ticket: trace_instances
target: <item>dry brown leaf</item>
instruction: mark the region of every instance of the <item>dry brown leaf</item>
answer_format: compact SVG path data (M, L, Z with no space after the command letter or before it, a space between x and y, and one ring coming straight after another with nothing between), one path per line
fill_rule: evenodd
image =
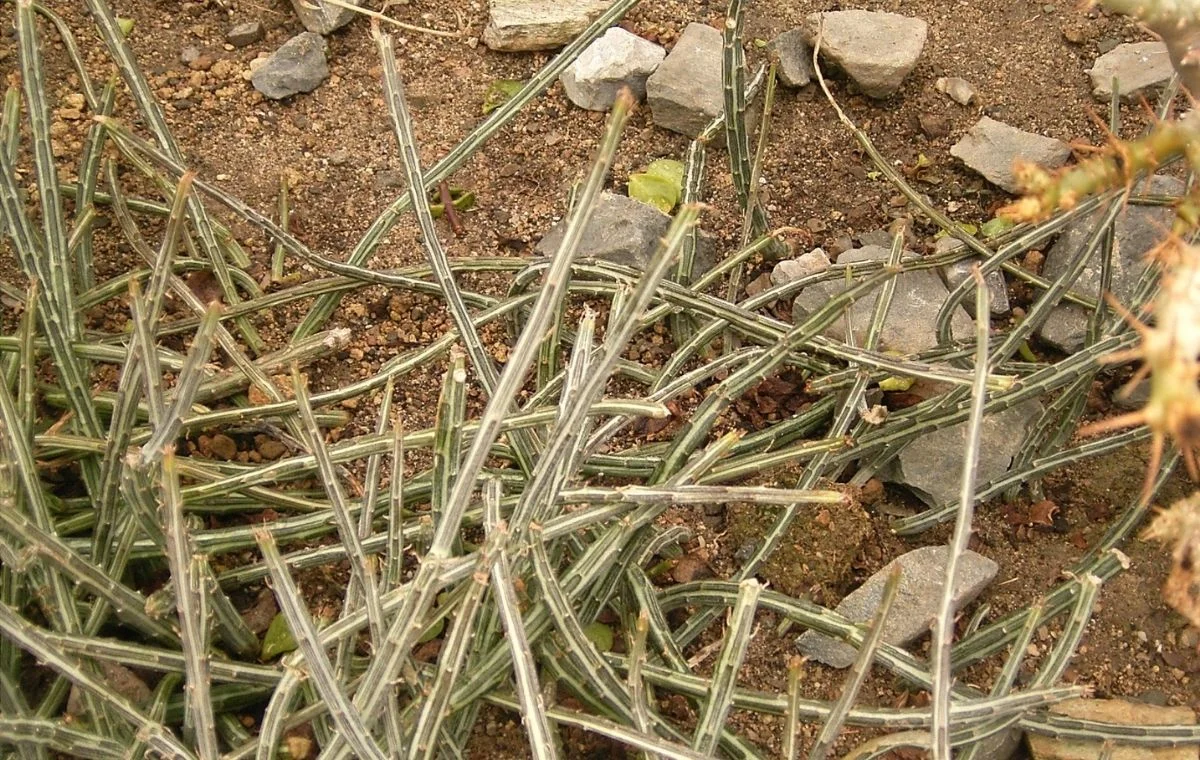
M1178 502L1168 509L1159 513L1145 532L1144 537L1173 543L1173 565L1163 587L1163 598L1194 626L1200 627L1200 493Z

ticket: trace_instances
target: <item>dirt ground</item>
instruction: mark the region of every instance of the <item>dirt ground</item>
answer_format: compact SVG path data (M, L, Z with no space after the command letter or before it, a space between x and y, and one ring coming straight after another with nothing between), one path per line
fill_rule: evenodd
M314 250L335 258L344 256L378 213L403 190L402 168L381 94L380 69L365 20L329 37L330 79L314 92L281 102L264 100L243 76L251 60L302 30L287 0L111 0L117 14L136 21L132 42L191 167L263 212L274 208L281 174L290 182L294 232ZM922 153L931 163L917 187L961 221L982 222L1009 198L954 162L948 148L982 115L1068 141L1098 145L1104 138L1093 116L1108 109L1092 99L1086 70L1103 49L1149 36L1127 20L1065 0L924 0L844 3L762 0L747 4L748 39L767 39L800 23L808 12L854 7L903 13L929 21L929 38L920 62L897 95L883 102L866 99L835 79L833 94L885 155L910 172ZM603 115L574 108L556 83L454 175L451 183L474 191L478 205L464 216L462 238L441 223L442 241L451 256L524 255L564 212L568 188L586 172L603 127ZM879 179L820 93L814 86L779 91L762 176L772 225L797 228L787 239L799 253L817 245L836 251L851 239L913 214L897 191ZM975 546L1001 565L1000 576L985 594L990 620L1027 604L1055 583L1138 494L1146 453L1137 448L1057 474L1047 480L1045 496L1060 507L1053 526L1026 528L1029 501L981 509ZM1070 681L1095 685L1097 693L1200 708L1198 636L1158 598L1168 561L1161 547L1132 542L1132 569L1105 586L1098 612L1068 673ZM486 21L486 4L406 0L387 9L395 19L440 29L464 28L458 39L397 30L397 48L424 166L433 165L479 122L485 93L496 79L525 79L549 60L546 54L493 53L477 40ZM762 575L776 589L831 604L902 551L946 539L945 530L902 541L887 530L891 516L914 505L905 494L889 489L860 515L805 514ZM451 324L436 298L368 290L340 310L332 325L351 328L354 342L344 354L309 371L315 385L329 389L373 373L396 352L430 342ZM719 577L736 568L739 552L762 531L765 516L732 508L722 516L679 510L666 516L695 530L691 554ZM626 18L626 28L669 47L689 21L720 23L723 3L646 0ZM628 174L656 157L683 158L687 138L653 127L644 109L634 114L618 154L610 185L622 190ZM744 686L783 691L792 638L775 635L772 619L764 615L742 675ZM728 250L736 245L741 226L722 150L711 154L704 227ZM409 375L394 398L409 428L431 426L443 364ZM424 262L414 220L398 224L371 263L378 269ZM496 756L500 745L520 756L523 740L514 716L495 712L480 721L478 756ZM97 73L108 65L77 0L48 3L69 21ZM51 94L61 105L75 92L62 48L48 33ZM733 719L745 736L769 752L779 752L779 725L739 713ZM304 312L289 307L257 321L268 345L283 344ZM259 277L270 267L269 242L247 225L233 227ZM244 49L225 49L222 38L230 25L258 19L267 27L265 39ZM808 696L837 696L844 674L810 664L803 686ZM979 102L963 108L934 89L941 76L960 76L979 88ZM874 677L862 692L864 703L919 702L921 695L900 694L889 678ZM351 405L344 436L374 429L378 398ZM58 148L76 152L88 120L59 120ZM98 279L126 271L129 252L113 251L98 260ZM17 83L15 39L0 38L0 67ZM1027 667L1034 667L1058 631L1053 624L1038 631ZM1135 135L1148 121L1137 104L1123 108L1124 135ZM971 669L969 680L986 687L998 665L992 660ZM916 218L914 248L931 249L933 228ZM206 65L188 67L180 56L189 46L200 49ZM580 750L602 756L619 751L581 738ZM109 312L89 314L95 328L113 329ZM771 473L783 486L794 483L794 472ZM642 349L665 354L669 349L646 339ZM20 284L8 259L0 275ZM1094 393L1101 412L1112 387ZM759 261L744 282L770 270ZM843 748L864 736L848 728ZM471 283L498 293L503 283ZM762 59L758 46L749 45L751 63ZM1012 292L1015 304L1028 300L1028 293ZM0 11L9 29L11 5Z

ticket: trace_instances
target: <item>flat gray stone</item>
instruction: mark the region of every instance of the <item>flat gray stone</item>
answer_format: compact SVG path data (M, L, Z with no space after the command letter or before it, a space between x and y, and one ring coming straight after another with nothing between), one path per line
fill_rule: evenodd
M1088 72L1092 82L1094 96L1105 102L1112 100L1112 78L1117 77L1122 99L1134 99L1152 89L1166 85L1175 73L1165 44L1158 41L1121 44L1098 58Z
M293 8L307 31L322 35L327 35L347 25L356 17L362 15L353 10L317 0L292 0ZM348 4L358 7L362 5L362 0L347 0Z
M1012 309L1008 297L1006 281L1001 271L994 271L984 278L990 297L990 314L994 317L1006 316ZM972 277L972 270L976 263L982 262L981 258L976 257L961 260L943 267L942 274L946 281L948 289L954 290L963 280ZM935 253L943 253L962 246L961 242L949 237L942 237L935 245ZM972 296L964 307L972 311L974 301Z
M1130 206L1121 213L1114 225L1111 291L1122 302L1128 302L1145 267L1144 256L1162 240L1174 217L1173 209L1166 207ZM1070 303L1061 303L1053 309L1038 333L1042 340L1063 351L1074 352L1084 345L1090 312L1086 309ZM1066 272L1073 254L1084 245L1102 211L1098 211L1091 217L1080 220L1068 227L1047 253L1042 275L1051 281ZM1094 297L1099 296L1102 263L1101 252L1097 251L1088 261L1071 289L1076 292ZM1169 195L1181 195L1184 189L1183 183L1173 177L1153 175L1139 192Z
M806 19L804 28L808 44L814 45L819 27L823 24L820 55L840 68L870 97L885 98L895 93L916 64L926 41L928 26L923 20L891 13L856 10L811 13Z
M941 77L936 80L935 89L945 94L957 103L964 106L969 105L977 96L977 92L974 86L966 80L959 77Z
M902 573L898 593L884 627L882 638L884 642L896 646L904 646L930 630L944 587L948 548L944 546L918 548L900 556L880 570L838 604L834 611L853 622L866 624L879 608L885 585L893 570L899 565ZM968 550L960 559L954 585L954 608L959 608L976 598L994 578L999 568L995 561ZM798 638L797 646L801 653L832 667L845 668L853 664L857 651L853 646L815 631L807 631Z
M994 271L985 276L984 281L990 297L989 304L989 310L990 316L1001 317L1010 313L1011 307L1008 297L1006 281L1001 271ZM972 277L972 268L983 259L966 259L943 267L942 271L949 289L954 289L964 280ZM968 299L966 307L974 308L974 296Z
M946 287L937 274L930 270L916 270L899 273L894 296L881 334L878 350L911 355L937 346L935 327L937 315L948 294ZM803 289L793 303L793 320L796 325L826 306L831 299L847 288L844 278L834 280L817 283ZM853 327L855 344L864 345L878 292L859 298L849 309L849 318ZM838 259L839 264L888 259L890 250L881 246L870 245L845 252ZM951 320L952 335L957 339L968 339L973 333L973 323L967 313L960 309ZM823 334L830 339L846 341L846 318L839 318L826 328ZM915 254L905 253L905 259L915 258Z
M832 263L822 248L816 248L793 259L786 259L777 263L770 274L770 280L773 286L777 286L819 273L828 269Z
M663 128L693 137L697 136L711 121L723 112L722 67L722 37L720 32L706 24L690 23L663 62L647 81L647 98L654 123Z
M799 27L780 34L768 43L767 48L768 53L777 63L777 73L781 82L786 86L796 88L808 85L812 80L814 73L812 65L812 51L806 42L804 30Z
M613 27L590 45L559 77L568 97L575 105L589 110L606 111L611 108L620 90L627 86L640 101L646 98L646 80L661 64L666 54L664 48L618 27Z
M1112 400L1115 407L1124 411L1133 411L1145 408L1149 402L1152 388L1150 380L1146 379L1140 381L1126 392L1126 386L1122 384L1113 395Z
M551 3L544 0L489 0L489 20L482 37L485 45L492 50L513 52L543 50L561 47L571 41L608 8L612 0L555 0Z
M600 259L642 270L646 268L667 231L672 218L653 207L635 199L606 192L602 194L583 233L578 251L578 257ZM715 246L711 238L702 233L696 254L693 275L699 276L711 269L715 262ZM556 253L565 236L565 220L552 228L537 245L535 249L540 256L551 256Z
M1020 728L997 732L977 742L976 757L980 760L1008 760L1016 754L1022 744L1024 733Z
M982 117L950 150L951 155L959 159L990 182L1011 193L1017 193L1020 189L1014 172L1015 162L1020 161L1037 164L1049 169L1057 168L1067 162L1071 154L1070 147L1062 141L1027 132L987 117Z
M302 32L286 42L268 58L264 64L254 71L251 80L254 87L265 96L272 99L282 99L296 94L309 92L317 88L330 74L326 58L327 43L322 35L311 32Z
M860 233L857 238L861 247L874 246L882 247L890 250L893 240L893 235L886 230L876 229Z
M880 474L882 480L905 486L924 502L934 507L954 503L958 500L967 429L965 422L924 434L903 449ZM1041 412L1041 405L1032 400L984 417L981 431L979 457L976 472L976 483L981 485L1004 475L1009 469L1022 444L1028 426Z
M227 42L237 48L245 47L262 40L264 36L264 28L262 22L258 20L236 24L226 32L225 38Z

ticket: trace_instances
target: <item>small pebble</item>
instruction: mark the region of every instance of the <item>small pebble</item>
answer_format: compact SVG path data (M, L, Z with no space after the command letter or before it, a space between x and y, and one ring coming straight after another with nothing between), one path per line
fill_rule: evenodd
M224 460L233 460L237 454L237 444L232 438L224 434L215 434L209 441L209 448L213 457Z
M261 21L256 20L234 25L226 33L225 38L228 43L237 48L245 47L262 40L264 36L264 29Z
M970 104L977 96L977 91L973 85L964 79L957 77L943 77L936 80L934 88L948 96L957 103L964 106Z

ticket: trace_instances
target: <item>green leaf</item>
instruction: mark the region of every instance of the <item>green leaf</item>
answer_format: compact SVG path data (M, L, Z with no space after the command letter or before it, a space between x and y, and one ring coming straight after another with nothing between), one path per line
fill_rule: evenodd
M127 38L133 31L135 24L134 20L131 18L126 18L118 17L117 20L118 26L122 36Z
M593 622L583 627L584 633L588 640L592 642L600 652L607 652L611 651L614 641L614 635L612 629L608 626L599 622Z
M657 159L649 164L645 170L648 173L660 176L682 186L685 169L684 164L680 161L672 159Z
M271 622L263 638L260 654L260 660L267 661L283 654L297 649L297 645L286 619L283 613L278 613Z
M451 187L449 191L451 196L451 201L456 210L462 212L472 208L475 204L476 197L474 193L457 187ZM444 204L440 202L440 192L435 188L429 192L430 206L431 215L435 218L440 218L445 214Z
M630 197L653 206L665 214L670 213L678 199L678 190L668 181L661 177L644 173L639 173L630 176L628 184L628 193Z
M889 376L879 382L879 388L884 391L906 391L910 389L915 382L914 378L899 376Z
M986 222L981 226L980 230L985 237L991 238L1002 234L1013 228L1016 224L1011 220L1004 217L997 217Z
M424 632L418 640L418 643L425 643L439 637L443 632L445 628L445 616L441 614ZM450 592L440 592L436 598L438 607L441 607L450 597Z
M979 229L977 225L966 223L958 223L957 226L962 230L968 234L974 236L978 233ZM946 230L942 229L933 237L936 240L949 236L951 234Z
M526 83L522 80L499 79L492 82L485 94L482 111L486 115L502 105L514 96Z
M631 175L628 184L628 193L630 197L653 206L666 214L670 213L679 201L682 194L684 167L681 162L670 159L660 159L650 163L643 171Z
M445 617L439 617L418 639L418 643L426 643L440 636L445 628Z

